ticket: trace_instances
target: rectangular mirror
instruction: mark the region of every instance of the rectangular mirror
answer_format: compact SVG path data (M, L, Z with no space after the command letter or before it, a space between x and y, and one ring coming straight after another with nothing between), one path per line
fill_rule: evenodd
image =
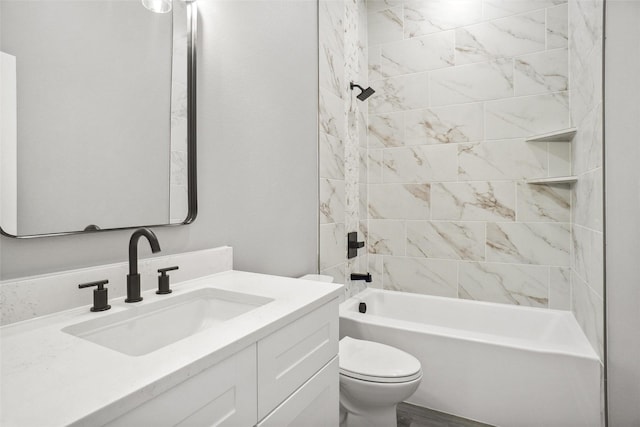
M197 210L195 168L195 3L178 0L0 0L0 100L0 225L2 233L14 237L28 237L144 226L185 224L194 220Z

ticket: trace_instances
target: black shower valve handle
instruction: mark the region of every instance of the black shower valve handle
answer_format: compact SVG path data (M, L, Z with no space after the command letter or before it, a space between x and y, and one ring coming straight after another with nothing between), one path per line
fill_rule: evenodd
M365 243L364 241L356 241L354 242L349 242L349 248L356 249L363 248Z
M357 250L365 246L365 241L358 241L357 236L357 231L347 233L347 258L349 259L353 258L357 256Z

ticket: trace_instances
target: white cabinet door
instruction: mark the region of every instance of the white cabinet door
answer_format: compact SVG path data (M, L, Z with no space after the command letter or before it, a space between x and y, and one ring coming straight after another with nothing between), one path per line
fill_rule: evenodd
M336 427L339 423L339 390L338 359L336 355L328 364L263 420L259 423L257 427Z
M338 353L338 299L335 299L268 336L258 342L258 420L263 418L310 378Z
M114 427L151 426L155 427L170 426L191 426L195 427L216 426L253 426L257 423L256 370L256 348L254 344L154 398L107 424Z

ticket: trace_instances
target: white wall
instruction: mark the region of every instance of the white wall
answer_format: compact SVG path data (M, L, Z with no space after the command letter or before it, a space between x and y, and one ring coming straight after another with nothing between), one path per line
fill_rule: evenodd
M606 4L605 83L605 134L606 154L605 158L606 256L607 356L609 403L609 426L640 426L640 338L640 264L639 260L640 228L640 173L638 167L640 159L640 82L637 78L640 74L640 25L640 2L608 0Z
M199 3L198 88L198 183L199 213L194 225L156 228L163 251L161 255L224 245L234 247L234 267L238 269L293 276L317 270L317 62L317 7L314 1L203 1ZM23 240L1 238L1 277L5 279L125 260L130 232L106 232L104 233ZM141 243L140 256L147 257L150 251Z

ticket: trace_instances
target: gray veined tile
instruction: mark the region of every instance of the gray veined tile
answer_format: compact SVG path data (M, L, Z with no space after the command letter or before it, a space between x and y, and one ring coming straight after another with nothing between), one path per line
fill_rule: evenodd
M385 77L389 77L420 72L452 66L454 63L454 31L447 31L431 35L382 45L381 47L380 70Z
M463 28L456 29L456 64L465 64L493 60L501 58L511 58L515 56L541 51L545 49L545 10L536 11L486 22Z
M603 350L604 344L604 302L590 287L577 276L571 275L572 301L572 310L578 323L596 352L602 360L604 352Z
M564 267L550 267L549 276L549 308L561 310L571 310L571 284L570 280L571 276L571 269Z
M382 289L383 287L383 255L368 254L368 267L366 271L370 272L372 276L372 282L368 286L373 288Z
M457 286L456 282L457 268L456 261L442 260L434 260L422 258L411 258L389 257L385 256L383 260L383 267L384 273L383 284L385 289L449 297L456 297L457 293Z
M344 74L344 3L340 1L326 0L320 0L319 6L319 86L342 98L345 95Z
M516 96L540 94L544 93L564 91L569 90L568 57L568 53L567 49L557 49L548 51L526 55L515 58L514 67L514 87Z
M459 294L460 298L482 301L537 307L548 308L548 268L540 266L514 265L489 263L476 263L464 262L459 264Z
M320 224L331 223L344 223L345 219L345 182L342 180L334 180L321 178L320 181Z
M603 9L604 1L571 1L568 5L569 35L569 42L570 50L576 54L576 63L583 67L587 65L585 59L589 54L594 46L601 43L603 32Z
M404 145L404 112L377 115L369 115L368 136L369 148L373 148L396 147Z
M570 122L568 92L558 92L556 93L522 97L486 102L485 107L486 120L485 125L485 139L502 139L524 137L550 132L560 129L569 128Z
M414 74L390 78L376 81L371 83L371 87L377 91L369 100L369 113L385 113L426 107L428 104L428 73Z
M366 221L368 218L368 193L367 189L368 187L366 183L361 183L363 184L359 184L359 195L358 199L359 203L358 212L358 219L361 221Z
M384 183L422 183L436 181L454 181L458 178L456 169L457 161L457 146L448 144L444 145L429 145L395 148L383 150L383 166L382 175Z
M548 170L548 176L567 176L572 175L572 150L573 144L548 142L549 165Z
M532 185L521 182L517 183L517 220L524 222L569 222L571 215L571 188L569 184L561 185Z
M346 259L346 237L344 224L340 223L338 224L320 224L320 270L325 270L331 267L344 263Z
M546 45L547 49L564 48L568 47L568 7L567 3L564 3L546 10Z
M343 53L343 47L342 42L344 35L344 25L345 5L343 1L337 0L319 0L318 4L319 12L319 31L327 38L332 37L339 47L341 47L340 53Z
M385 78L381 72L381 67L380 63L381 57L381 48L379 44L374 46L369 46L368 51L367 59L368 63L368 79L370 83L376 80L379 80Z
M368 144L368 108L361 106L360 104L357 112L358 134L358 145L362 148L367 148Z
M367 175L367 179L369 184L375 184L382 183L383 157L383 149L378 149L374 150L369 148L368 152Z
M320 89L319 94L319 123L320 131L340 139L344 140L346 134L346 130L344 108L344 101L327 90Z
M345 95L344 86L344 59L334 50L321 41L319 48L319 86L324 89L329 91L335 95L341 97Z
M602 104L598 104L598 106L589 112L582 121L573 142L574 149L573 166L574 173L579 175L591 170L602 167L603 150L602 115Z
M570 244L570 229L568 224L542 223L487 223L487 260L497 262L531 264L558 266L570 266L569 252Z
M366 0L366 10L369 12L374 12L383 10L403 5L403 0Z
M572 200L572 206L573 222L584 227L597 231L602 231L603 227L603 210L602 169L600 168L579 176L578 181L573 185Z
M494 19L539 9L552 7L561 4L566 4L567 0L484 0L484 19Z
M376 184L369 186L369 204L368 206L369 218L376 219L425 219L429 218L430 193L430 184Z
M461 220L484 221L515 221L515 184L511 182L470 182L468 183L439 183L431 185L431 204L432 220Z
M458 222L436 221L407 221L407 256L445 259L479 261L484 260L485 248L485 224L481 222Z
M405 145L452 143L475 141L483 140L483 124L484 120L482 103L475 103L419 110L413 110L404 113L405 137Z
M522 139L517 140L507 140L491 141L469 144L459 144L458 149L458 166L459 180L463 181L500 180L517 180L526 178L547 176L547 157L546 144L533 144L527 143Z
M602 43L597 43L586 58L586 62L579 64L572 64L571 73L571 114L573 122L578 128L582 127L588 113L592 111L602 102Z
M366 241L369 254L379 254L401 256L405 255L405 221L391 220L372 220L369 221L368 235Z
M357 183L361 185L367 183L368 169L367 171L368 163L368 156L366 147L359 147L358 151L359 153L358 177Z
M403 38L403 26L402 7L400 6L368 13L368 41L370 45L385 43L402 40Z
M320 131L319 136L319 172L320 178L344 179L344 146L342 141L335 137Z
M357 24L358 30L357 37L360 42L361 47L366 48L368 44L368 27L367 23L368 19L368 13L372 10L369 10L368 5L366 0L356 0L355 5L357 9Z
M477 101L497 99L513 96L513 60L497 60L499 61L486 62L438 70L430 72L430 88L431 106L437 106L466 103Z
M411 38L433 33L437 33L442 31L476 23L482 20L482 0L409 0L404 2L404 38Z
M571 265L574 273L601 297L603 296L604 270L604 259L603 254L604 252L603 233L585 228L574 224L572 228L572 256Z

